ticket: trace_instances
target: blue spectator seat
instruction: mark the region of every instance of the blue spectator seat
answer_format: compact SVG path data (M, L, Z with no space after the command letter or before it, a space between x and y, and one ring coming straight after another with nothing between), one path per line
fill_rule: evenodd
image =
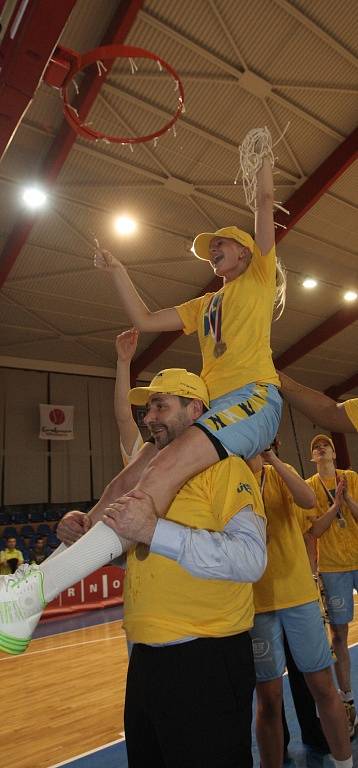
M42 511L36 510L31 510L28 514L28 520L30 523L33 522L42 522L44 518L43 513Z
M15 527L11 526L6 526L3 531L3 536L4 538L13 537L17 537L17 531Z
M40 536L48 536L52 533L52 529L49 525L45 523L42 523L37 526L37 529L36 534Z
M0 551L3 551L6 547L6 542L4 538L0 538Z
M26 511L20 510L16 513L15 511L11 513L11 521L15 524L22 524L27 523L28 519L28 514Z
M61 543L61 541L57 538L56 534L52 533L51 534L48 538L47 542L48 546L52 549L56 549Z
M49 521L56 521L61 518L61 513L59 510L53 509L49 509L44 512L44 520Z
M11 516L8 512L1 510L0 513L0 525L6 525L11 522Z
M30 536L34 536L35 532L35 529L30 525L29 524L21 526L19 534L23 537L27 537L26 538Z

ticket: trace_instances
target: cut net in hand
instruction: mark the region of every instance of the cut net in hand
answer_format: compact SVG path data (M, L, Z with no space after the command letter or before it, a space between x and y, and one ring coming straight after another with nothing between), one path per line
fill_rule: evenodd
M244 192L247 205L255 214L256 210L257 174L262 166L263 158L268 157L272 167L274 169L275 159L273 152L273 148L283 136L288 126L275 144L272 144L272 138L269 130L266 126L263 128L255 128L249 131L239 148L240 156L240 169L235 180L236 185L238 177L241 171ZM286 213L290 213L278 202L274 202L274 206L280 209Z

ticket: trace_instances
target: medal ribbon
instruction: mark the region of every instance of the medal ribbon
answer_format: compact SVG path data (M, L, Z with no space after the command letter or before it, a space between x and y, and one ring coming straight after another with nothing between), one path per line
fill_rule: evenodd
M320 476L319 479L324 490L326 494L327 498L331 505L335 502L335 498L331 492L325 485L322 480ZM344 517L342 511L338 507L337 514L337 518L340 520L344 520ZM335 474L335 488L337 488L338 476L336 471Z
M222 304L223 298L222 294L219 293L214 295L210 303L208 315L209 319L209 323L211 335L215 342L217 343L221 342L222 322Z

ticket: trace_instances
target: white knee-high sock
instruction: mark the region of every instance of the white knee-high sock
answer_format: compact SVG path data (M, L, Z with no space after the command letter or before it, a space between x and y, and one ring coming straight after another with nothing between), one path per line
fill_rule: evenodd
M46 561L50 560L50 559L55 557L62 552L66 551L67 548L65 544L63 543L62 543L49 555L46 559Z
M99 522L76 542L69 547L52 557L48 558L41 564L40 568L44 575L44 595L47 603L57 597L61 592L99 568L107 564L127 550L130 544L126 539L120 537L108 526L101 522Z
M344 760L341 761L334 758L333 757L334 764L336 768L353 768L353 758L352 756Z

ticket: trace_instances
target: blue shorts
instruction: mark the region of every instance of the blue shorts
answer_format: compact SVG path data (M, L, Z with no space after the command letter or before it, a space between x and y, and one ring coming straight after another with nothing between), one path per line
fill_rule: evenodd
M224 395L211 401L209 410L204 413L196 422L203 430L213 436L222 444L229 454L235 454L244 458L252 458L270 446L276 436L280 422L282 407L282 398L277 387L273 385L252 383Z
M327 609L330 623L338 625L347 624L353 620L354 610L353 589L358 590L358 570L353 571L320 573L320 575L325 589Z
M282 676L286 665L283 637L283 629L284 629L293 658L299 670L304 673L316 672L331 666L333 662L318 601L314 601L309 603L293 607L255 615L254 626L250 632L253 644L254 657L257 683L273 680Z

